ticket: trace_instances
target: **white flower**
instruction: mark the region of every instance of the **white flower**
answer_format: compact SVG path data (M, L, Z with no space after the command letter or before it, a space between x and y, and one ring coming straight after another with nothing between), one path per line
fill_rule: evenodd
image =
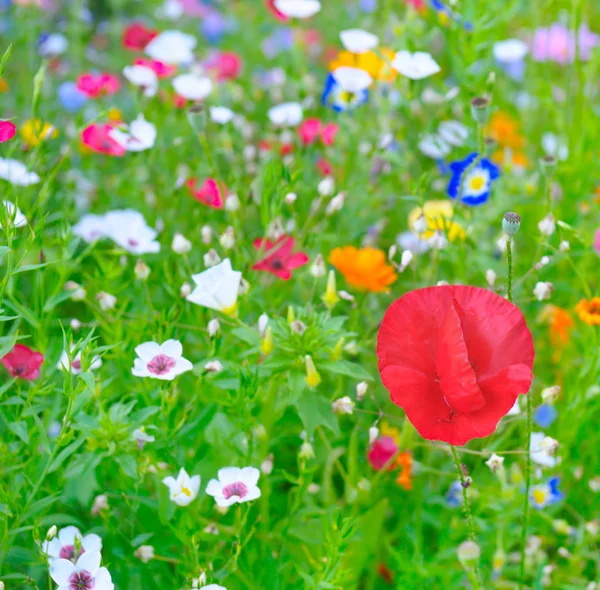
M222 106L211 106L209 110L210 112L210 116L212 121L222 125L224 125L232 121L235 115L233 111L226 107Z
M448 245L448 241L443 231L436 230L433 234L428 240L429 246L435 250L441 250Z
M340 38L346 50L356 54L360 54L368 52L377 47L379 41L377 36L362 29L350 29L341 31Z
M85 242L90 243L102 238L106 236L105 230L106 226L104 215L85 214L72 229L73 234L82 238Z
M182 345L178 340L170 339L160 345L152 341L143 343L137 346L135 351L139 358L135 359L132 371L134 376L143 377L149 377L162 380L172 380L177 376L192 369L193 364L182 356Z
M188 506L197 496L199 491L201 480L199 475L195 475L190 478L184 467L181 468L176 479L171 476L166 477L161 481L169 488L170 494L170 499L176 504L180 506Z
M144 50L147 55L156 60L169 64L175 65L187 63L191 63L194 60L193 51L197 43L196 38L191 35L186 34L176 30L168 30L162 32L149 43Z
M216 584L209 584L211 585L203 586L199 589L201 590L228 590L224 587Z
M397 52L391 64L392 67L401 74L411 79L416 80L425 78L435 74L441 71L440 67L430 54L425 52L418 52L412 53L407 50Z
M17 228L27 225L27 219L23 213L20 210L13 202L4 199L3 204L6 210L6 214L9 224L11 223ZM1 222L0 224L0 229L3 229Z
M58 32L50 34L39 44L38 49L40 56L45 57L54 57L66 52L68 45L68 41L66 37Z
M268 326L269 319L268 314L264 313L259 316L258 323L258 328L260 337L263 338L266 332L267 324Z
M117 302L117 298L111 294L106 292L102 291L96 295L96 299L99 303L100 307L103 311L106 311L114 308Z
M276 9L287 17L303 19L309 18L317 13L321 10L321 3L317 0L275 0L274 4Z
M544 388L541 392L541 397L544 402L552 403L558 398L561 392L561 385L555 385L550 387Z
M548 448L544 448L542 443L548 437L542 432L535 432L531 434L529 451L530 451L531 460L539 465L552 468L557 464L557 458L548 452Z
M418 146L420 151L425 155L435 160L442 159L450 152L451 148L441 137L436 134L426 134L420 139Z
M236 312L238 295L242 276L241 272L232 270L230 259L227 258L217 265L212 267L201 273L191 276L196 286L190 295L188 295L187 300L201 306L220 311L226 314L233 314Z
M154 558L155 554L153 546L147 545L142 545L134 552L134 556L141 560L143 563L147 563Z
M570 244L568 241L564 240L560 242L559 247L559 251L562 252L566 252L570 250Z
M494 56L497 61L504 64L519 62L528 54L529 50L527 44L517 39L507 39L494 44L493 51Z
M451 121L445 121L440 123L438 127L438 134L444 141L452 146L461 147L465 142L469 135L469 131L467 127L458 121L453 120Z
M155 437L146 433L146 432L143 428L139 428L134 431L132 435L133 439L137 442L138 448L141 450L146 443L151 443L155 441Z
M354 408L354 403L349 396L345 396L336 400L332 404L332 410L334 414L345 415L343 414L352 415Z
M495 473L503 469L504 457L499 456L494 452L489 459L485 462L487 466L491 469L491 471Z
M538 227L542 235L549 236L553 235L556 229L556 225L554 216L549 213L538 223Z
M207 362L204 366L204 369L208 372L212 372L217 373L222 371L224 367L223 366L221 362L217 360L213 360L215 361L211 361Z
M109 508L108 499L106 495L102 494L95 497L93 503L91 510L91 513L94 517L104 510L108 510Z
M140 114L130 125L123 130L116 128L109 131L109 136L128 151L138 152L146 150L153 147L155 142L157 133L155 125L145 120L144 115Z
M157 18L165 18L171 20L177 20L184 14L185 10L183 3L179 0L166 0L162 6L157 9L156 14Z
M253 467L246 467L242 468L232 467L227 467L218 470L218 480L212 478L207 486L206 491L207 494L214 497L215 501L219 507L227 507L237 503L241 503L251 501L260 497L261 493L257 485L258 480L260 476L260 471Z
M569 152L567 143L551 132L545 132L542 137L542 147L546 155L555 157L559 160L564 161L568 159Z
M158 77L155 71L147 66L139 65L135 65L131 66L126 66L123 70L124 77L135 86L141 88L145 97L151 97L156 94L158 87Z
M401 272L405 270L406 269L413 259L414 255L412 251L408 249L407 249L402 252L401 256L400 269Z
M318 185L317 188L318 193L322 196L328 196L332 194L335 188L335 182L332 176L327 176L321 180Z
M50 567L50 575L54 582L59 585L58 590L114 590L114 585L112 582L110 574L106 568L100 567L101 555L99 551L90 551L82 554L74 565L70 560L62 559L55 560Z
M78 375L82 373L81 358L81 354L79 351L73 359L70 365L70 372L74 375ZM62 352L61 357L56 367L65 371L69 371L69 356L66 350ZM98 368L102 365L102 361L99 356L94 356L88 370L94 370Z
M368 389L368 383L365 381L361 381L363 382L358 383L356 387L356 396L358 401L361 401L364 397Z
M326 272L326 268L323 256L319 253L310 267L310 274L315 278L319 278L325 276Z
M495 272L491 269L488 269L485 274L486 280L487 281L489 286L492 287L494 286L497 276Z
M172 84L177 94L189 100L202 100L209 96L213 90L213 82L207 77L191 73L181 74L173 79Z
M537 283L533 291L534 295L538 301L541 301L550 299L553 290L553 286L551 282L537 282Z
M176 233L173 238L171 248L175 253L180 254L185 254L191 251L192 247L192 243L181 234L180 233Z
M271 123L277 126L297 126L302 121L303 113L301 105L296 102L287 102L272 107L268 110L267 114Z
M341 66L334 70L332 74L336 81L343 90L353 94L359 93L367 89L373 82L373 78L365 71L359 68L348 66Z
M90 534L83 536L78 528L74 526L68 526L61 529L56 536L49 541L45 541L42 545L42 549L47 556L50 564L59 559L65 559L73 562L80 555L75 555L76 538L81 551L86 552L99 552L102 548L102 540L97 534Z
M160 251L160 244L155 240L157 232L148 226L142 214L136 211L128 209L111 211L104 216L105 231L105 235L109 237L124 249L133 254L156 253Z
M14 159L0 158L0 179L6 180L16 186L27 186L36 184L40 181L40 177L34 172L29 172L24 164Z

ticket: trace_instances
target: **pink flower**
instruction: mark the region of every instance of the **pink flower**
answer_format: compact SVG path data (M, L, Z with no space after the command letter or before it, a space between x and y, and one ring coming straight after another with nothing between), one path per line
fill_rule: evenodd
M9 372L11 376L20 378L26 380L34 380L38 378L40 374L40 368L44 359L44 355L20 344L16 344L12 351L6 354L0 361L0 362Z
M301 266L305 265L308 261L308 256L302 252L292 253L294 245L294 238L290 236L283 236L274 243L267 239L258 238L252 243L257 250L261 250L267 255L252 266L252 270L264 271L269 272L284 280L289 280L291 277L291 271Z
M279 11L275 6L275 0L264 0L264 4L268 11L280 21L286 22L290 19L286 15Z
M379 471L383 469L385 466L399 450L397 445L393 438L388 436L383 436L376 439L368 453L367 457L369 462L375 470ZM389 469L393 469L393 464L390 464Z
M213 72L218 82L219 81L223 81L236 79L240 75L242 64L240 56L233 52L220 52L208 59L205 65L208 70Z
M146 67L153 70L156 74L158 78L165 78L170 76L175 73L176 67L164 63L158 60L149 59L143 58L137 58L134 63L134 65L138 65Z
M84 145L95 152L119 157L124 155L127 151L125 147L116 141L110 136L110 132L115 129L115 126L108 124L92 124L83 130L81 138Z
M323 158L321 158L317 161L316 166L320 173L324 176L332 176L334 171L333 172L333 167L331 163L327 160Z
M197 180L194 178L189 178L186 183L187 188L194 198L212 208L221 209L223 206L224 201L222 192L216 180L212 178L206 179L202 185L198 189L197 184Z
M598 230L597 231L595 236L594 249L595 249L597 254L600 255L600 229Z
M6 142L13 138L16 132L16 126L12 122L4 120L0 120L0 143Z
M97 98L104 95L111 95L116 93L120 87L120 83L116 76L111 74L103 73L98 74L94 73L88 73L86 74L82 74L77 80L76 85L78 89L89 98Z
M297 130L301 140L305 146L310 145L320 138L326 146L332 146L339 128L337 124L333 123L324 124L318 118L310 118L305 120L304 120Z
M134 22L125 29L122 38L122 44L125 49L133 51L142 51L151 40L155 38L158 34L157 30L148 28L142 23L138 22Z
M540 62L553 61L561 64L572 63L575 58L576 49L575 36L575 32L566 28L563 24L556 23L547 28L541 28L536 30L533 41L532 55L534 60ZM580 57L581 61L589 61L591 50L600 43L600 37L589 30L588 26L585 24L579 28L578 34L578 38Z

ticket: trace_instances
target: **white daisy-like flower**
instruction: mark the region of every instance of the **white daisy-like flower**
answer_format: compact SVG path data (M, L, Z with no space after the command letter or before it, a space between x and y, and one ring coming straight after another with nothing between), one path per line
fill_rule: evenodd
M178 76L173 79L172 83L175 90L179 95L189 100L195 100L193 101L203 100L212 93L214 86L210 78L196 74L190 73L186 73Z
M38 50L41 57L54 57L66 52L68 48L68 40L63 34L57 33L51 33L38 45Z
M157 233L154 229L148 226L142 214L136 211L128 209L111 211L104 216L105 230L105 234L118 244L122 248L133 254L156 253L160 251L160 243L155 240Z
M210 116L212 121L219 124L224 125L232 121L235 116L234 112L228 108L223 106L211 106L209 110L210 112Z
M155 142L157 133L155 125L145 120L144 115L140 114L126 129L114 128L109 132L109 136L115 141L124 147L127 151L138 152L152 148Z
M287 17L292 18L306 19L318 13L321 9L321 3L317 0L275 0L274 4L276 9Z
M39 183L40 179L39 175L37 173L28 171L26 166L22 163L16 160L8 158L0 158L0 178L7 181L16 186L28 186Z
M147 45L144 50L147 55L154 59L170 65L175 65L191 63L194 58L193 51L197 44L197 40L194 36L175 30L168 30L162 32Z
M152 341L143 343L137 346L135 350L138 357L134 362L134 366L132 372L134 376L143 377L148 377L163 380L172 380L179 375L192 369L193 367L192 362L182 357L183 351L181 342L171 339L161 344Z
M85 242L90 243L94 242L106 236L106 228L105 215L85 214L72 229L72 233L82 238Z
M212 309L217 310L229 315L235 315L237 308L237 302L242 276L241 272L233 270L229 258L201 273L191 276L196 285L195 289L187 296L187 300L198 305Z
M391 64L392 67L401 74L411 79L416 80L423 79L433 75L441 71L440 67L430 54L425 52L416 52L412 53L407 50L397 52Z
M219 507L227 507L237 503L242 503L254 500L260 497L261 493L257 485L258 480L260 476L260 471L253 467L246 467L242 468L232 467L227 467L218 470L218 479L212 479L208 484L206 490L207 494L214 497L215 501Z
M553 291L553 286L551 282L543 282L541 281L536 283L533 293L535 297L538 301L542 301L550 299L551 295Z
M340 38L346 50L356 54L360 54L368 52L377 47L379 40L377 36L371 33L361 29L350 29L341 31Z
M155 71L151 68L141 65L135 65L131 66L126 66L123 70L124 77L131 83L143 91L144 96L151 97L155 95L158 89L158 77Z
M302 121L303 115L303 111L300 103L294 102L287 102L274 106L269 109L267 114L271 123L277 126L291 126L289 127L297 126Z
M27 225L27 218L13 202L4 199L3 204L6 210L6 214L9 224L11 223L17 228ZM0 224L0 229L3 229L1 222Z
M170 499L176 504L180 506L187 506L197 497L200 487L201 480L200 475L189 476L185 469L182 466L176 479L171 476L166 477L161 481L169 488L170 494Z
M340 66L331 73L342 89L353 94L356 94L365 90L373 83L373 79L369 73L359 68L348 66Z
M82 554L77 560L75 564L68 560L64 559L55 560L50 567L50 575L54 582L58 584L58 590L114 590L114 586L110 574L106 568L100 567L101 555L99 551L90 551Z
M55 537L49 541L44 541L42 545L42 549L47 556L50 564L59 559L63 559L75 562L80 555L85 553L102 551L102 540L97 534L90 534L83 536L78 528L74 526L68 526L61 529ZM79 545L79 552L76 556L76 544Z

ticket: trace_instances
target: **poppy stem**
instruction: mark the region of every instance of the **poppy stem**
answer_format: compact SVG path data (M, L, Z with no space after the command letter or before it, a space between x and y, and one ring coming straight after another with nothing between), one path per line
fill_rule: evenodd
M470 541L476 542L476 538L475 527L467 491L468 486L458 453L454 445L449 445L454 461L455 467L461 483L463 498L463 508L468 530L468 537ZM477 566L473 574L471 581L474 590L480 590L482 587L480 577L479 566Z
M519 590L523 588L525 573L526 549L528 521L529 517L529 500L531 483L532 467L531 453L528 451L526 461L526 469L525 492L523 502L523 521L521 539L521 552L520 567ZM526 394L526 446L529 447L530 443L532 428L532 414L531 393Z
M512 248L512 239L509 235L506 244L508 273L508 277L507 298L509 302L513 303L513 271Z

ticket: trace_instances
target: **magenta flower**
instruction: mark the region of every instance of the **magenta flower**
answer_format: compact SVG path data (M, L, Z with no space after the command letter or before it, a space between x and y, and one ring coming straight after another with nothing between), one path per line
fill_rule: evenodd
M535 61L542 62L551 61L562 64L573 63L576 53L576 41L575 32L566 28L563 24L556 23L547 28L541 28L536 30L533 41L532 56ZM578 35L579 53L581 61L588 61L592 50L600 43L600 37L591 31L585 23L579 28Z

